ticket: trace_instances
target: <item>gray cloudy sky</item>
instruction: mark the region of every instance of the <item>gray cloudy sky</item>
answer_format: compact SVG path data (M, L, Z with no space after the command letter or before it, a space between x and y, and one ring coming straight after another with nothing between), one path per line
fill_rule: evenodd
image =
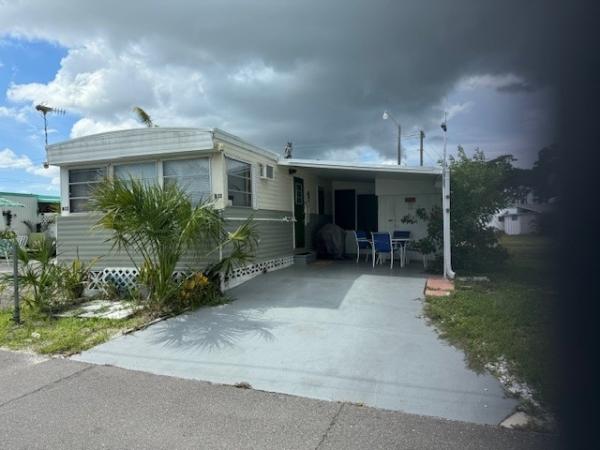
M433 163L441 151L440 122L445 109L449 114L449 148L462 144L469 152L479 146L490 156L513 152L525 166L531 164L538 150L553 141L552 58L555 35L555 17L545 1L387 1L383 0L257 1L48 1L0 2L0 30L4 38L49 41L68 49L51 81L10 83L5 98L11 108L43 102L65 108L74 116L71 137L123 127L139 126L130 110L135 105L143 106L160 126L219 127L272 150L281 151L286 141L293 140L298 157L386 162L395 160L395 127L380 117L386 108L400 120L407 134L421 127L426 131L426 162ZM409 164L416 164L418 140L406 138L405 142Z

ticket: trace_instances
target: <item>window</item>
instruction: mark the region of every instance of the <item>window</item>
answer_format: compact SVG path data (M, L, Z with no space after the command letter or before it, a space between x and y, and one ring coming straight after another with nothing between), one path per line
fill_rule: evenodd
M81 212L88 211L89 207L88 203L93 189L106 175L106 168L102 167L98 168L74 169L69 170L69 202L70 212Z
M145 162L143 163L135 163L118 165L114 166L114 178L127 182L132 179L143 181L146 185L155 184L157 180L156 169L156 162Z
M518 217L517 215L512 215L511 218L512 221L517 221Z
M227 177L228 189L228 199L231 203L231 206L252 207L252 172L250 164L235 160L226 158Z
M260 177L263 179L273 179L274 177L274 167L270 165L259 164L260 173Z
M209 200L211 192L209 158L200 158L196 159L176 160L163 161L163 178L165 186L171 183L175 183L181 187L190 197L193 203L197 203Z

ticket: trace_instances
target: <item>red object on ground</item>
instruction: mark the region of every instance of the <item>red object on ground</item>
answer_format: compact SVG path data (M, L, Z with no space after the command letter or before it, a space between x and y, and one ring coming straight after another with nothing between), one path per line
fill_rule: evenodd
M438 277L433 278L428 278L425 289L425 295L430 296L438 296L436 297L445 296L449 296L452 291L454 291L454 285L453 281Z

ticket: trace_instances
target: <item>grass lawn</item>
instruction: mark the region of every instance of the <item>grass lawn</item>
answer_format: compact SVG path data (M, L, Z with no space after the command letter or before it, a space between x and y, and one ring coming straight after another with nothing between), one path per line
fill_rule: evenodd
M129 319L117 320L90 318L44 318L34 316L25 308L22 313L22 324L16 325L12 320L12 310L0 310L0 347L16 350L26 350L44 354L59 354L68 355L82 351L104 342L121 331L141 325L149 319L142 316L135 316Z
M555 410L557 387L557 354L552 332L558 296L551 285L553 279L550 261L550 242L540 236L504 236L501 241L512 256L505 267L488 275L490 282L456 282L456 292L450 297L428 297L425 307L426 315L435 323L443 337L453 344L465 350L471 368L482 370L486 363L495 362L502 358L507 361L511 373L534 389L534 398L550 411Z

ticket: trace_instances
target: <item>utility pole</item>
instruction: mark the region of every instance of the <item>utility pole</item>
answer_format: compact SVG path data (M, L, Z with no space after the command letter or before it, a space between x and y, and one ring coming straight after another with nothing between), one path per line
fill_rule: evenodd
M420 130L419 137L420 135L420 165L422 168L423 164L423 154L424 150L423 146L423 142L425 135L423 131L424 130Z
M13 244L13 292L14 298L13 321L17 324L21 324L20 314L19 291L18 268L18 244L15 238Z
M398 128L398 137L397 152L398 162L397 162L399 166L402 164L402 159L401 140L401 126L398 122L397 126Z

